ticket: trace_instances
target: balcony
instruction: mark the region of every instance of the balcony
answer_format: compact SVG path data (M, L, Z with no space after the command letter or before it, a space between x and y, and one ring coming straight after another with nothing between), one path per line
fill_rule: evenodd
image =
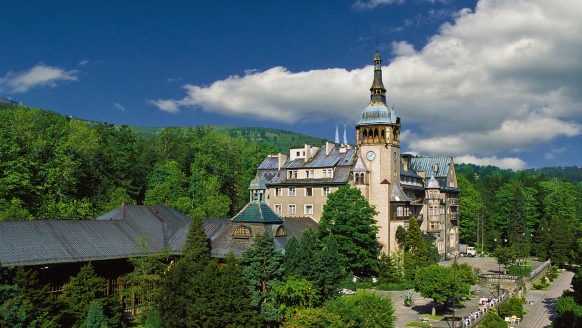
M448 202L450 206L451 205L453 206L457 206L459 205L459 201L458 198L449 198Z

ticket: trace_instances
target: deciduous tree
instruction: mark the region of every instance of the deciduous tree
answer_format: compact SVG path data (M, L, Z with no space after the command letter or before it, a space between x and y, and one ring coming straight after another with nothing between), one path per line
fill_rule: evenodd
M324 206L324 211L321 218L318 230L318 236L321 241L326 237L333 234L339 246L339 252L342 264L348 272L352 272L358 275L369 276L377 273L377 259L379 255L379 251L376 236L378 229L374 217L377 213L357 188L352 188L348 185L340 187L336 192L329 194L327 202Z

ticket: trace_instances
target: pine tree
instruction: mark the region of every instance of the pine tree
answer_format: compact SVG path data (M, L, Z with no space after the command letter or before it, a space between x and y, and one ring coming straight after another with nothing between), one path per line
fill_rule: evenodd
M535 254L540 260L545 261L548 257L548 250L551 243L551 237L548 223L545 217L541 217L534 239L534 243L533 248Z
M199 261L197 260L208 261L209 259L209 246L208 238L206 234L205 227L202 219L193 219L190 224L182 250L183 257L191 261Z
M359 189L346 185L341 187L335 192L329 195L320 222L318 230L318 238L322 240L329 235L333 234L338 243L341 262L346 271L363 276L371 276L377 272L377 259L379 255L378 243L376 237L378 230L374 217L378 214L361 193Z

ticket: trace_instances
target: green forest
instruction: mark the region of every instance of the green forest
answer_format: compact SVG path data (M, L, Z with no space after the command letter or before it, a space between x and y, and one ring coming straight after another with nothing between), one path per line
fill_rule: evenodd
M89 264L83 267L56 299L47 298L47 286L39 286L34 272L19 268L0 268L0 327L97 327L110 326L179 327L257 326L314 327L321 323L340 326L374 325L393 328L395 312L390 299L359 292L352 297L339 297L341 288L371 287L371 277L378 277L378 283L374 288L398 290L413 288L434 301L433 311L451 295L450 277L462 276L467 285L454 293L468 294L468 285L476 282L473 269L461 266L444 269L436 264L441 259L433 242L423 237L414 219L406 229L396 231L400 251L389 256L379 254L375 241L374 210L355 189L343 188L329 196L318 232L305 232L300 241L291 237L284 256L274 248L269 235L255 237L253 246L239 259L232 257L222 261L210 258L201 218L231 217L248 202L247 188L259 165L266 155L309 144L320 146L325 140L274 129L213 126L153 128L122 126L84 120L7 102L0 102L0 221L48 219L88 220L124 204L168 205L193 218L181 259L173 259L162 253L148 256L146 239L141 246L145 256L128 260L135 270L126 277L133 283L128 291L139 296L143 311L132 321L123 320L123 305L113 296L103 295L104 278L97 276ZM582 169L575 167L533 169L514 172L493 167L463 164L456 167L460 196L460 242L476 246L480 253L499 257L503 253L513 260L533 256L543 259L551 258L553 263L562 267L582 263ZM435 294L434 284L445 286L441 280L430 284L422 276L432 277L438 274L446 279L448 287ZM577 295L568 309L576 309Z

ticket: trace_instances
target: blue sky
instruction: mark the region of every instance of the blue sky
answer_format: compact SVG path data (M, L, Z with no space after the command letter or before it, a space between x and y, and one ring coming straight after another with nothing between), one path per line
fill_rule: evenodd
M363 107L367 105L372 77L372 59L377 45L382 58L387 98L402 121L402 151L428 156L453 156L457 164L463 162L517 169L550 166L582 165L582 3L578 0L479 1L399 0L301 1L108 1L95 2L22 0L4 3L0 12L0 96L32 106L86 119L138 126L191 126L211 124L272 127L333 139L336 120L347 125L348 142L355 142L354 126Z

